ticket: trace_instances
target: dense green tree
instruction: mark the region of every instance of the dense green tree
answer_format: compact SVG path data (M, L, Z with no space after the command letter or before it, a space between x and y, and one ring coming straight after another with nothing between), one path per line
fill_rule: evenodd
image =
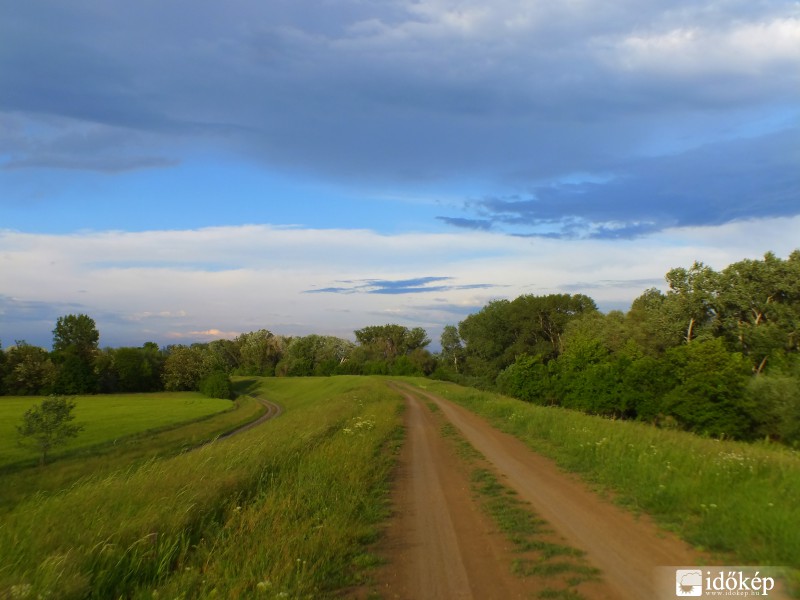
M465 355L465 365L469 374L493 380L500 371L513 361L513 353L510 349L515 340L510 320L510 301L502 299L490 302L479 311L469 316L458 324L458 335L464 343Z
M762 260L744 260L730 265L721 272L719 298L721 307L725 337L731 346L749 357L756 372L762 372L770 357L785 351L796 352L800 349L800 271L800 251L794 251L785 262L768 252Z
M670 350L667 355L670 366L678 382L676 386L664 396L662 403L664 413L673 417L685 428L698 433L742 439L751 437L754 433L755 409L746 394L749 366L740 354L728 352L720 338L683 345Z
M93 319L84 314L60 316L53 331L53 354L58 370L54 386L56 392L64 394L76 394L93 393L97 391L98 379L94 367L94 362L98 353L99 333Z
M232 399L234 395L233 385L229 376L223 371L215 370L200 381L199 386L199 391L210 398Z
M49 396L38 405L32 407L25 412L21 424L16 427L22 444L28 443L32 445L41 453L40 460L41 466L46 463L48 454L53 448L66 442L69 438L76 437L83 427L72 423L75 417L72 412L76 403L62 396Z
M685 324L684 338L687 343L697 338L707 339L719 331L720 323L719 291L720 285L720 275L702 263L696 261L690 269L674 268L667 273L666 279L670 287L665 306L672 319Z
M546 362L558 356L562 349L563 335L568 323L582 314L596 312L597 308L593 300L585 295L554 294L545 296L523 295L512 301L500 300L491 302L478 312L471 315L459 324L458 333L465 344L466 368L470 375L478 376L493 382L499 372L512 364L518 355L540 356Z
M44 349L30 345L23 341L17 341L15 345L8 349L5 354L5 375L3 379L5 393L11 395L38 395L47 394L52 391L56 375L56 368L52 361L49 353Z
M354 332L357 341L366 352L370 359L391 362L400 356L406 355L417 349L426 347L430 342L424 329L419 327L410 329L404 326L393 324L378 326L369 326Z
M337 337L312 334L307 336L292 338L286 347L281 360L275 368L276 375L287 376L326 376L334 374L337 370L351 355L355 345L351 342Z
M197 391L202 380L215 370L214 358L203 345L196 344L191 346L178 345L168 348L168 353L164 363L162 377L165 389L169 391Z
M275 367L281 359L286 348L287 340L280 336L276 336L266 329L241 334L233 340L234 345L238 352L238 364L235 371L237 374L267 376L274 374Z
M152 392L163 388L163 384L161 380L162 360L158 347L151 343L138 348L134 347L125 347L112 350L112 367L116 381L116 392Z
M653 357L661 356L670 348L685 342L684 336L686 324L682 316L674 315L672 303L667 301L667 296L655 288L650 288L633 301L631 308L625 316L626 324L629 335L646 354Z
M73 352L79 356L92 359L98 348L99 334L94 320L85 314L60 316L53 331L53 351L57 353L68 351Z
M518 355L514 363L502 371L497 377L497 385L500 392L523 400L545 405L550 405L557 402L552 383L548 366L544 362L541 356L532 357L526 354Z
M67 350L57 355L57 369L53 388L57 394L71 395L92 394L98 392L98 378L94 368L94 360L88 361L76 353Z

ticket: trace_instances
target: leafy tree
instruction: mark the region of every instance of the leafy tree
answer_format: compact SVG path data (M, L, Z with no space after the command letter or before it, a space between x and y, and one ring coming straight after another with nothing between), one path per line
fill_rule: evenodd
M430 343L425 330L419 327L411 329L400 325L392 324L378 326L369 326L354 332L357 341L366 351L372 360L383 360L390 362L400 356L406 355L418 348L423 348Z
M128 347L116 349L113 353L113 368L117 378L118 385L117 392L151 392L161 389L162 383L160 379L162 362L158 348L146 345L140 348Z
M466 363L469 374L478 376L493 382L500 371L514 362L518 355L541 356L545 363L558 356L562 349L563 337L567 324L582 314L597 312L593 299L583 295L554 294L545 296L523 295L512 301L500 300L491 302L478 312L469 316L459 324L458 332L465 345Z
M199 391L205 395L211 398L232 399L234 394L231 380L225 372L216 370L201 380L199 384Z
M781 441L786 444L796 447L800 446L800 386L797 379L786 374L778 373L776 374L763 374L750 379L747 390L747 394L757 416L757 433L762 436Z
M53 334L53 351L57 353L71 351L83 358L92 359L98 347L99 334L94 320L84 314L68 315L58 318Z
M51 449L64 443L70 438L76 437L83 427L72 423L75 417L72 412L75 407L75 402L63 396L53 396L43 399L41 403L28 409L23 416L22 424L16 427L22 444L28 443L32 445L41 453L40 464L44 465Z
M721 274L719 295L723 318L724 334L730 346L750 357L756 372L762 372L770 357L784 351L795 352L800 348L800 272L800 251L794 251L785 262L768 252L762 260L745 260L729 265Z
M556 401L548 367L540 356L533 357L526 354L522 354L516 358L514 363L505 369L498 376L497 381L498 389L503 393L523 400L540 404L554 404Z
M56 369L47 351L41 348L30 345L23 341L17 341L15 346L10 347L5 354L6 361L4 383L5 393L12 395L37 395L51 393L56 375Z
M720 275L712 269L699 262L695 262L690 269L674 268L667 273L666 278L671 290L667 295L667 308L673 318L685 323L685 341L690 342L694 339L700 337L705 339L717 332L720 325L719 289Z
M53 334L53 355L58 368L58 372L55 383L55 390L60 393L74 394L93 393L97 391L97 378L94 368L94 362L98 349L99 333L93 319L84 314L78 315L68 315L58 318Z
M324 336L313 334L307 336L292 338L286 347L283 357L275 368L276 375L285 376L325 376L332 375L352 354L354 346L352 342L333 336Z
M286 348L287 342L283 337L276 336L266 329L262 329L254 332L243 333L232 341L238 353L238 361L236 369L236 373L244 375L253 375L268 376L274 374L275 367L281 359Z
M54 385L54 390L60 394L75 395L97 393L98 380L93 363L85 360L77 354L70 352L66 352L59 357Z
M459 373L460 364L463 360L464 354L464 349L457 328L451 324L444 327L440 340L442 349L440 356L443 362L448 366L452 365L453 371Z
M215 370L213 358L202 345L194 345L189 347L182 345L178 345L168 348L169 352L166 358L162 375L165 389L169 391L198 391L201 380Z
M741 354L728 352L720 338L688 344L671 349L668 353L667 358L678 382L677 386L665 395L662 402L664 413L673 417L687 429L698 433L742 439L752 437L756 425L755 408L749 401L745 393L750 369Z

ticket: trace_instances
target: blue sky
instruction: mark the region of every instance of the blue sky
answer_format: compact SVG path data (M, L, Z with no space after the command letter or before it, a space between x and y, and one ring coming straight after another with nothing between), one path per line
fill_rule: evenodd
M562 2L449 0L317 0L124 2L92 0L20 3L0 0L0 340L6 348L19 338L48 347L57 316L83 311L97 320L103 345L204 341L264 327L282 334L327 333L351 338L353 328L391 322L427 328L432 337L490 300L527 293L586 292L604 309L624 308L647 287L662 286L666 270L699 260L718 268L771 250L784 257L800 243L800 6L790 1L566 0Z

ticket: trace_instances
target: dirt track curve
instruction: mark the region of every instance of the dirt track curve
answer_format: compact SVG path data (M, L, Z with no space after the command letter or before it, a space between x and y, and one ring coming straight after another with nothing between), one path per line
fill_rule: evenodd
M542 582L512 575L510 566L515 557L509 544L476 504L461 462L440 432L440 427L420 397L438 406L443 416L490 462L503 484L512 489L570 545L584 551L587 562L601 571L602 580L579 591L587 600L655 600L664 590L655 590L656 567L704 564L709 558L700 556L685 543L657 528L648 518L638 518L594 494L585 484L558 469L553 462L536 454L517 439L490 426L485 420L457 405L417 388L397 385L407 404L406 418L407 438L399 463L394 496L395 518L391 520L382 551L388 562L379 575L376 590L383 598L419 599L479 599L534 598L541 590Z
M280 405L266 399L250 395L253 398L263 405L267 409L265 413L257 419L253 421L217 437L218 440L225 439L249 430L269 420L278 416L282 413L282 409Z

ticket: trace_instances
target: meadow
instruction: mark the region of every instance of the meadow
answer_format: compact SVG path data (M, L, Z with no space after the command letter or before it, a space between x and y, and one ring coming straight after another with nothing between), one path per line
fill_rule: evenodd
M267 379L258 381L255 393L283 405L284 414L251 430L175 456L154 459L97 476L88 475L61 492L21 500L0 519L0 597L108 598L199 597L323 597L349 585L356 585L374 560L364 548L377 537L378 525L387 515L387 480L402 434L399 397L374 378L339 377L335 378Z
M54 449L50 458L56 458L101 444L110 443L125 437L207 417L232 408L232 403L227 400L210 398L196 392L164 392L149 394L129 394L82 396L73 398L76 404L74 411L75 423L85 427L78 437L71 439L62 447ZM41 402L41 397L0 397L0 470L16 463L34 464L39 456L36 450L18 445L16 426L20 424L25 410Z
M775 444L751 444L704 438L685 432L660 429L642 423L610 420L560 408L538 406L499 395L441 382L408 378L409 382L454 401L485 417L498 428L518 437L536 451L552 458L566 470L578 473L598 490L631 509L652 515L660 524L726 564L764 565L790 568L789 577L797 584L800 564L800 466L800 454Z

